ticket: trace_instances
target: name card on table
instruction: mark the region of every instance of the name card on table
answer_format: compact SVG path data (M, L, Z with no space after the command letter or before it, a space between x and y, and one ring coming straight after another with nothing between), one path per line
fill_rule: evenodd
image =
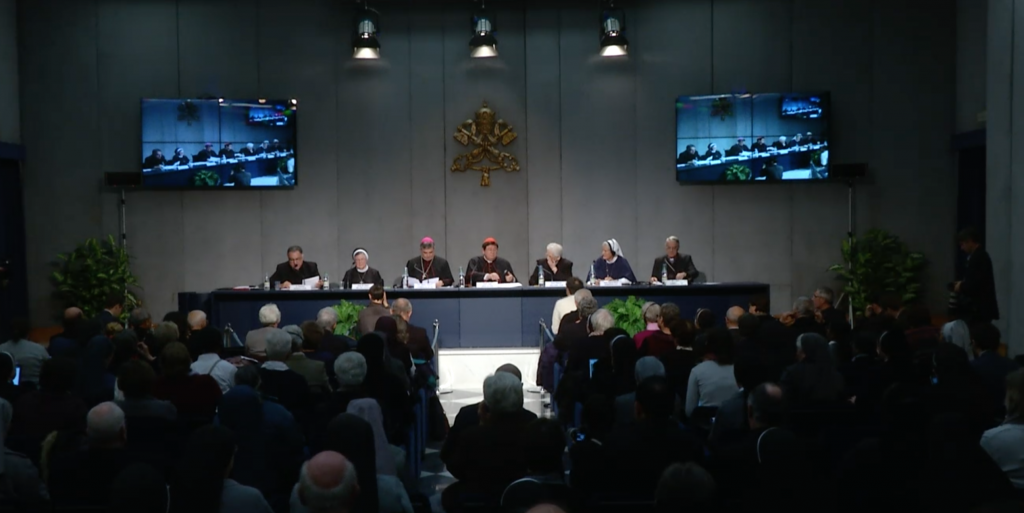
M684 279L678 279L676 280L667 280L666 284L664 285L671 286L687 286L688 284L688 280Z
M475 287L478 288L519 288L523 286L519 283L492 282L488 281L476 282Z
M375 285L372 283L355 283L351 284L351 289L356 290L367 290L373 287Z
M564 281L545 281L544 288L566 288L568 282Z
M624 284L622 282L618 280L608 281L603 281L603 280L598 282L599 286L602 287L620 287Z
M303 284L291 284L288 289L283 289L281 290L296 291L306 291L313 290L311 286Z

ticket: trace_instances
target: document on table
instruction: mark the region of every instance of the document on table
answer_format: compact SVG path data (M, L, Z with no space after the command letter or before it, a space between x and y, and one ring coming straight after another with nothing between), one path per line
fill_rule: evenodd
M545 281L544 286L546 288L564 288L568 285L566 281Z
M430 289L437 288L437 284L440 278L431 278L421 281L415 278L409 277L407 279L407 288L420 289Z
M475 287L478 288L521 288L523 284L517 283L510 283L487 281L476 282Z
M307 286L311 288L315 288L317 284L320 280L320 276L317 276L302 280L302 285Z

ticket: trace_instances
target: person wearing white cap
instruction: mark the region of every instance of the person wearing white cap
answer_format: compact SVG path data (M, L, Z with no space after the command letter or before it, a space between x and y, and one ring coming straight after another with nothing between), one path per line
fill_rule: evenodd
M369 267L368 262L368 252L363 248L357 248L352 252L353 266L345 274L343 278L343 288L348 289L352 288L353 284L375 284L383 287L384 283L382 276L376 269Z
M637 281L629 263L625 258L618 242L614 239L610 239L602 242L602 255L592 263L591 269L588 273L588 282L597 281L611 281L624 279L631 283L635 283Z

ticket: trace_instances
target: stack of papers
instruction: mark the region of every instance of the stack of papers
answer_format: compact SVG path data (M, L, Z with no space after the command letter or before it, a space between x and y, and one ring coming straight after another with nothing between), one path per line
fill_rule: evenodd
M437 288L437 284L440 278L432 278L421 281L415 278L408 277L406 281L406 288L421 289L432 289Z

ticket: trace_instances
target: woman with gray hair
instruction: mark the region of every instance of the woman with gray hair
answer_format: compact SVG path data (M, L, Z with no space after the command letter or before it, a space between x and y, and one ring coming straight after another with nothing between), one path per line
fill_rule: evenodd
M562 257L563 248L560 244L552 242L547 245L545 258L536 260L535 266L529 279L529 285L538 285L539 281L538 274L542 272L545 282L566 282L573 277L573 262L567 259Z

